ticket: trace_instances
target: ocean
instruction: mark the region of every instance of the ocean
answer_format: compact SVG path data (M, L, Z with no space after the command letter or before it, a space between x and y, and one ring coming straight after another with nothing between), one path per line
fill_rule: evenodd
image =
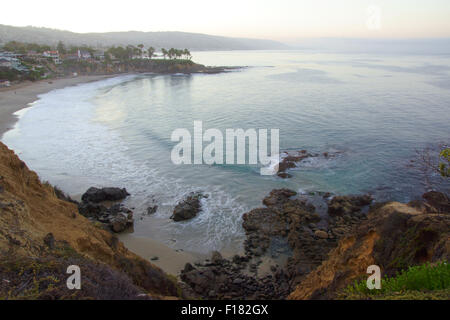
M450 55L339 54L304 51L228 51L226 52L193 52L195 62L216 66L246 66L244 68L221 74L171 75L142 74L126 75L52 91L42 95L30 107L19 112L20 118L15 127L2 137L2 141L17 152L22 159L44 179L71 194L81 194L90 186L124 186L132 195L126 201L126 205L135 209L135 235L159 240L174 248L204 253L213 250L225 250L239 247L244 237L241 216L250 209L262 205L261 199L275 188L290 188L301 193L321 191L337 194L371 193L379 201L391 200L408 201L419 198L424 191L423 177L410 161L417 158L417 151L441 142L448 143L450 136ZM170 140L174 129L185 128L193 132L194 121L202 121L204 129L280 129L280 151L305 149L318 155L327 152L336 156L309 158L290 171L291 179L260 175L258 166L249 165L173 165L170 152L176 143ZM176 223L169 219L175 204L188 194L200 190L209 197L202 199L202 210L197 217L189 221ZM154 215L146 215L146 208L156 204L159 208Z

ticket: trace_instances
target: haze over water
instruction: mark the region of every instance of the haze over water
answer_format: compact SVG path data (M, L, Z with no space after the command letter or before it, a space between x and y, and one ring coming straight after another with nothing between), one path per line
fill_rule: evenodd
M132 195L126 203L135 208L135 234L161 240L175 248L203 252L237 246L242 241L241 214L261 204L262 198L275 188L287 187L301 192L326 191L341 194L370 192L379 200L409 201L420 196L424 190L419 176L408 165L416 150L450 138L449 114L450 110L450 57L418 55L325 54L297 51L194 52L194 62L210 65L250 67L237 71L213 75L128 75L53 91L43 95L32 107L24 111L15 129L5 134L1 139L44 179L72 194L80 194L93 185L126 187ZM260 176L258 167L225 165L173 165L170 158L171 149L176 143L170 141L172 130L185 127L193 133L193 120L202 120L204 129L215 128L223 130L230 128L280 129L280 150L307 150L311 152L337 154L333 159L313 158L303 162L290 172L294 177L286 180L273 176ZM202 201L203 211L192 221L176 223L168 219L176 203L191 191L202 191L210 196ZM143 215L147 207L155 204L160 207L154 216Z

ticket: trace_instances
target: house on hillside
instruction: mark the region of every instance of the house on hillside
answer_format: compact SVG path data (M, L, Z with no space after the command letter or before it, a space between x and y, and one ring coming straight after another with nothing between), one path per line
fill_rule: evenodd
M93 55L94 59L97 60L104 61L105 57L105 55L104 51L95 51Z
M0 52L0 67L5 67L14 69L21 72L27 72L29 71L28 68L23 65L22 64L20 60L7 55L2 55Z
M11 68L13 67L13 64L11 60L6 58L7 57L0 57L0 67L4 67Z
M60 53L56 50L52 51L44 51L42 55L42 56L47 58L51 58L55 64L61 64L62 62L60 58L59 54Z
M91 59L91 55L90 52L83 50L78 49L78 59L82 60L86 60Z

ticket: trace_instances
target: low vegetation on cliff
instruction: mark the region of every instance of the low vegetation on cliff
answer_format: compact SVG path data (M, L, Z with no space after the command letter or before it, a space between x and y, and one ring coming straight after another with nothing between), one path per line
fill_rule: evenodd
M395 276L382 279L380 289L368 289L366 280L362 280L353 284L348 286L343 292L340 298L347 299L416 299L420 297L420 299L450 299L450 265L445 262L439 262L434 265L428 263L416 266L411 266L407 269L402 270Z

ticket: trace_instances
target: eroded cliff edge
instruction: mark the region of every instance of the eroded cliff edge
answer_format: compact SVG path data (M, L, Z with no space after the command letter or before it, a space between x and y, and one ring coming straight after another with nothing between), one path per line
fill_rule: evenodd
M290 295L288 299L333 299L342 297L343 289L354 281L368 276L366 272L368 266L373 265L379 266L385 276L393 276L399 272L408 268L426 263L448 262L450 255L450 216L448 211L449 205L448 198L443 197L444 202L429 201L431 202L403 204L395 202L374 205L368 213L368 219L352 230L351 234L340 240L337 247L331 251L328 258L318 267L310 273L305 278ZM445 294L450 298L448 290Z
M112 234L98 227L79 213L75 204L58 199L52 186L41 182L36 173L28 169L25 163L18 158L13 151L8 149L4 144L0 143L0 298L31 299L129 299L168 298L177 296L179 292L176 280L169 277L160 269L130 251ZM68 290L66 284L66 270L69 265L79 265L81 272L82 286L81 290Z
M181 279L192 288L192 295L208 299L364 299L382 298L431 299L450 299L450 275L448 265L450 253L450 204L447 196L438 192L429 192L424 195L424 200L405 204L396 202L374 203L369 195L345 196L332 196L326 193L314 195L315 204L310 203L311 199L288 189L278 189L272 191L263 201L264 207L254 209L243 215L243 225L246 235L244 255L236 255L231 260L223 259L217 252L206 263L193 266L188 264L181 273ZM428 267L425 263L430 263L429 269L443 262L444 273L438 275L443 282L443 290L430 292L423 286L411 291L407 288L391 292L393 297L383 296L345 295L347 289L356 281L365 281L368 277L367 268L372 265L380 266L382 277L393 277L413 266ZM268 262L270 269L261 267ZM284 261L276 257L285 256Z

